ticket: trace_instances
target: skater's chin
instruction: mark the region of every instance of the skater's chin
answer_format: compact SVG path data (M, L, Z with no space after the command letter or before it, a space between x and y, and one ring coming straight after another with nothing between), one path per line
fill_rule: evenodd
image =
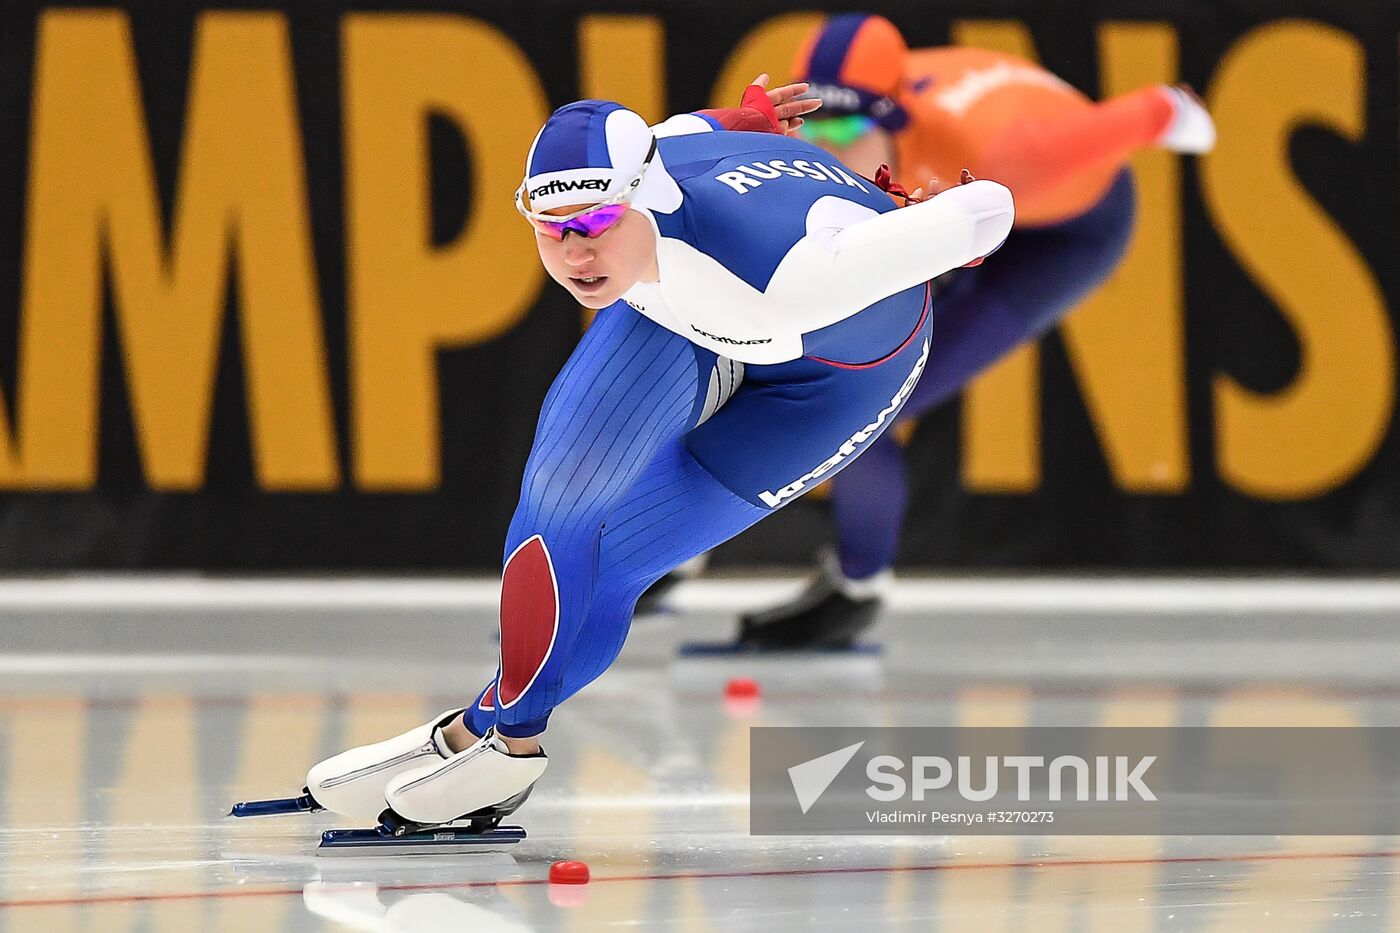
M599 310L612 304L618 300L624 290L616 288L610 280L604 280L595 287L575 287L571 282L568 289L578 303L587 308L595 310Z

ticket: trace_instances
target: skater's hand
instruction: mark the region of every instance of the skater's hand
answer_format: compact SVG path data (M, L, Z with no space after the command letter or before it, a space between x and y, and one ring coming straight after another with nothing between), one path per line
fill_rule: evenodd
M798 99L809 90L809 83L799 82L771 89L767 88L771 77L765 73L756 77L744 94L743 106L749 107L756 106L753 97L755 93L763 94L774 112L778 131L786 135L792 135L804 124L803 116L821 108L821 101L817 99Z
M936 176L930 179L926 187L929 193L927 197L932 197L955 186L943 183L943 182ZM967 168L963 168L960 173L958 185L965 185L977 180ZM909 197L910 203L925 200L925 186L915 190ZM987 257L983 256L966 263L962 268L971 268L981 265Z
M935 175L928 182L925 186L919 188L910 196L912 200L923 200L925 196L930 197L934 196L955 186L945 183ZM968 184L977 179L967 168L962 168L958 185Z

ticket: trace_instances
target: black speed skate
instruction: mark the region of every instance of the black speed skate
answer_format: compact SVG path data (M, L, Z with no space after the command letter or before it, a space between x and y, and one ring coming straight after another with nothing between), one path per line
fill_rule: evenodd
M667 599L676 586L686 578L676 571L672 571L653 584L640 596L634 609L634 616L645 616L662 614L667 611Z
M879 615L884 600L878 595L858 597L849 594L831 570L827 568L794 600L786 604L741 616L737 647L745 650L768 651L816 649L835 651L850 650L855 647L857 638L873 626Z
M708 553L702 553L686 561L655 582L641 595L634 609L634 616L639 617L670 612L669 598L679 584L698 578L705 570L709 562Z

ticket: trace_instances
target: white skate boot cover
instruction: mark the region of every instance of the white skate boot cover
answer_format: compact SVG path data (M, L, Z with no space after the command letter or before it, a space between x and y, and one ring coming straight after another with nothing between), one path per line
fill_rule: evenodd
M381 805L385 803L398 815L418 823L441 824L505 801L531 786L544 773L548 760L542 749L538 755L519 757L510 755L504 741L492 729L473 745L445 760L423 765L400 774L387 785Z
M316 801L328 810L364 823L375 823L385 808L385 789L389 781L406 771L421 767L427 760L439 764L452 753L440 736L440 728L462 714L462 709L445 712L433 720L388 740L347 750L313 766L307 774L307 788Z

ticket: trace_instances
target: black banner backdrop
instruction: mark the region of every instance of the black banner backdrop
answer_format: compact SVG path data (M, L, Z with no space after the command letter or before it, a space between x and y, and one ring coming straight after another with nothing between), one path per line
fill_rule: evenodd
M9 1L0 11L0 505L0 565L11 568L482 569L496 565L541 398L581 330L579 310L545 280L510 202L530 136L551 107L582 96L617 97L652 118L730 100L759 69L784 74L800 36L822 15L823 4L562 2L206 4L170 0L87 7ZM990 568L1271 568L1386 570L1400 567L1400 455L1394 435L1397 169L1399 9L1390 3L1206 2L978 2L882 3L915 47L956 41L1031 55L1093 96L1179 79L1201 88L1221 125L1219 151L1200 164L1159 153L1137 159L1141 223L1120 274L1060 330L982 378L961 400L923 419L907 436L914 499L902 560L910 566ZM722 562L803 562L826 533L823 501L799 501L721 550Z

